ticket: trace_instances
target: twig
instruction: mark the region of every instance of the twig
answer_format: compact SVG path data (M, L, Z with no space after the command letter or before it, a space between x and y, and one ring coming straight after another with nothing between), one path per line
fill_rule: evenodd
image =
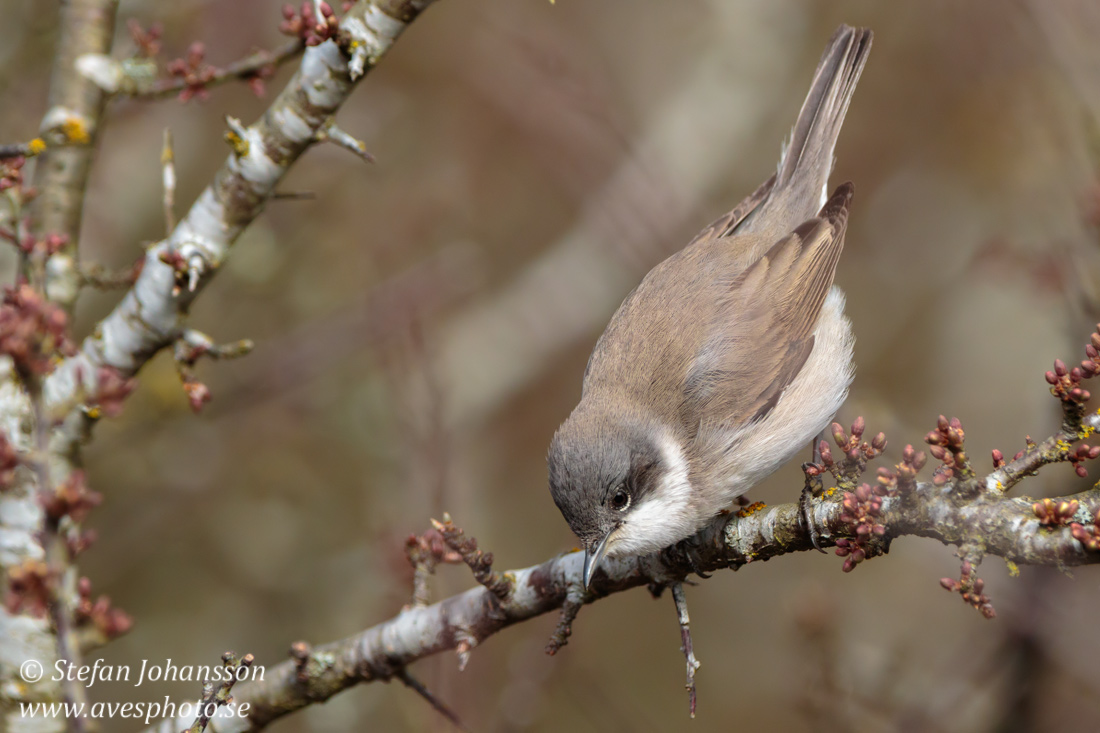
M469 732L469 730L454 711L441 700L428 690L426 686L418 680L410 675L406 669L402 668L393 675L400 680L408 687L413 690L423 698L436 710L460 730Z
M41 138L35 138L25 143L0 144L0 160L21 157L30 158L38 155L45 151L47 147L46 142Z
M476 538L466 538L464 532L454 524L448 514L444 514L443 521L431 520L433 526L442 536L447 545L460 556L469 567L478 583L484 586L498 599L506 600L513 590L513 583L507 574L495 573L491 568L493 557L492 553L484 553L478 549Z
M301 54L305 47L304 43L299 39L294 39L274 50L258 50L238 60L221 67L215 67L204 85L207 88L237 79L247 81L261 74L265 75L277 67ZM123 83L113 92L120 96L135 98L157 98L177 94L187 88L187 80L178 76L159 78L146 87Z
M562 605L558 623L545 648L546 654L553 656L567 644L572 632L572 625L584 603L584 595L582 586L578 586L568 593Z
M200 704L198 716L185 733L202 733L219 707L232 702L231 692L238 679L238 670L242 668L250 668L254 661L254 656L248 653L239 659L232 651L227 651L221 656L225 665L230 671L227 678L218 685L208 681L203 683L203 696Z
M192 409L197 413L211 398L211 394L206 385L199 381L194 371L194 366L199 359L205 356L215 360L240 358L251 352L255 345L251 340L245 339L219 346L208 336L194 329L185 329L177 340L174 349L174 359L178 374L185 392L188 396Z
M675 603L681 635L681 648L686 660L686 688L689 692L689 701L690 717L694 719L696 711L696 697L695 674L700 665L694 654L690 628L690 622L685 594L681 582L671 583L671 592Z
M165 128L164 132L161 159L162 166L163 204L166 229L166 234L170 236L175 227L175 203L176 175L174 163L174 155L171 132L169 128Z
M351 152L366 162L371 163L375 162L374 156L367 152L365 143L359 140L340 128L334 123L330 123L317 133L317 141L322 142L331 142Z
M129 268L117 271L109 269L97 263L82 265L81 270L81 277L82 283L98 289L117 289L131 287L141 272L144 265L144 258L139 258Z

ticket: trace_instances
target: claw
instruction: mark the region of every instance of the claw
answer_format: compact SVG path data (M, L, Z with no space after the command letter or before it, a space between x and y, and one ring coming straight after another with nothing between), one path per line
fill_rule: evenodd
M814 494L808 481L801 493L799 501L799 522L803 529L805 529L809 535L814 548L823 554L827 554L821 545L820 536L813 521L813 506L812 502Z

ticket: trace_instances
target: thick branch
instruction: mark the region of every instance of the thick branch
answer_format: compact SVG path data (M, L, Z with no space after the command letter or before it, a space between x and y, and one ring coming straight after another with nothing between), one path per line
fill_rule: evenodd
M233 151L210 186L201 195L167 239L149 248L141 275L123 299L83 343L77 355L66 360L47 378L45 395L50 408L67 406L80 396L82 380L85 392L94 389L92 381L100 366L111 366L127 377L136 373L156 352L179 339L190 304L225 261L236 238L258 216L293 163L310 146L350 94L358 78L374 66L402 32L433 0L373 0L356 4L340 22L346 46L352 49L351 62L334 40L307 49L296 74L260 120L248 128L227 134ZM357 76L351 69L364 48L367 52L362 72Z
M42 231L67 236L69 244L49 261L47 294L69 310L74 305L80 286L77 254L85 190L94 152L94 142L106 95L93 83L78 73L75 66L76 59L83 54L109 52L112 41L118 0L71 0L61 4L60 33L50 86L49 107L43 125L49 127L54 119L64 119L76 127L65 134L66 139L76 138L85 144L49 148L39 160L35 183L41 192L36 207Z
M512 583L510 592L502 598L482 586L426 607L411 606L392 619L346 639L312 649L308 660L290 660L269 668L264 681L251 682L236 689L235 699L252 707L247 721L235 720L233 730L259 730L280 717L360 683L393 678L410 663L442 651L475 646L506 627L558 609L581 588L582 554L574 551L529 568L500 574ZM1100 562L1100 552L1089 552L1072 537L1070 527L1042 527L1029 498L1004 498L987 494L965 501L942 488L924 482L906 496L885 498L881 518L887 529L886 540L906 534L934 538L946 544L965 544L970 552L999 556L1016 563L1064 566ZM813 548L810 532L800 519L800 505L791 502L745 515L721 516L694 537L659 555L606 561L582 602L590 603L608 595L639 586L674 583L693 572L731 568ZM810 517L825 546L853 536L850 526L840 518L844 508L835 500L817 504ZM1079 501L1078 521L1091 523L1100 504L1100 490L1090 490L1066 499ZM180 720L165 720L153 730L176 731Z

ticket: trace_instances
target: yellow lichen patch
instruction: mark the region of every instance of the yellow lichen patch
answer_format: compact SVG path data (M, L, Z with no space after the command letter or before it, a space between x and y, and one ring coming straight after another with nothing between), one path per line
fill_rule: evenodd
M28 155L33 157L38 155L45 151L47 146L45 141L41 138L34 138L28 143L27 147Z
M1020 572L1017 564L1010 560L1006 560L1006 565L1010 577L1018 577Z
M97 420L101 417L101 409L97 406L91 406L86 409L85 413L90 419Z
M824 492L823 497L829 497L835 495L839 487L831 487Z
M90 142L90 136L88 128L83 120L74 116L70 116L62 123L61 130L66 140L75 144L86 144Z
M235 153L239 157L244 157L248 155L250 147L248 141L241 138L236 132L229 131L225 133L225 139L230 145Z
M755 502L736 512L736 515L741 518L747 517L765 508L766 504L762 502Z
M1059 451L1066 452L1070 451L1070 444L1064 440L1060 439L1055 442L1056 447Z

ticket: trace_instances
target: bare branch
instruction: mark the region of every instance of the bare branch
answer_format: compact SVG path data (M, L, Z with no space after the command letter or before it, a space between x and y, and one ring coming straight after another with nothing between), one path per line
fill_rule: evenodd
M194 298L223 264L240 233L258 216L291 166L309 146L355 87L347 57L334 40L307 49L297 73L263 116L252 125L234 132L233 152L215 178L166 240L149 248L141 275L123 299L83 343L78 353L62 362L46 381L45 394L49 406L65 404L79 393L80 383L101 366L112 366L128 377L134 374L158 351L176 341L184 327L185 316ZM341 34L347 33L348 42L370 49L368 70L383 56L400 34L433 0L374 0L355 4L340 22Z
M98 124L103 112L106 96L96 85L75 71L76 58L87 53L108 53L111 46L118 0L73 0L62 5L59 37L50 86L49 109L42 122L42 133L48 134L53 129L62 129L65 140L84 144L56 147L52 145L42 154L42 161L37 168L35 184L40 192L36 205L36 217L42 231L68 236L68 244L61 252L50 258L46 295L71 311L79 291L78 247L84 195L90 170Z

